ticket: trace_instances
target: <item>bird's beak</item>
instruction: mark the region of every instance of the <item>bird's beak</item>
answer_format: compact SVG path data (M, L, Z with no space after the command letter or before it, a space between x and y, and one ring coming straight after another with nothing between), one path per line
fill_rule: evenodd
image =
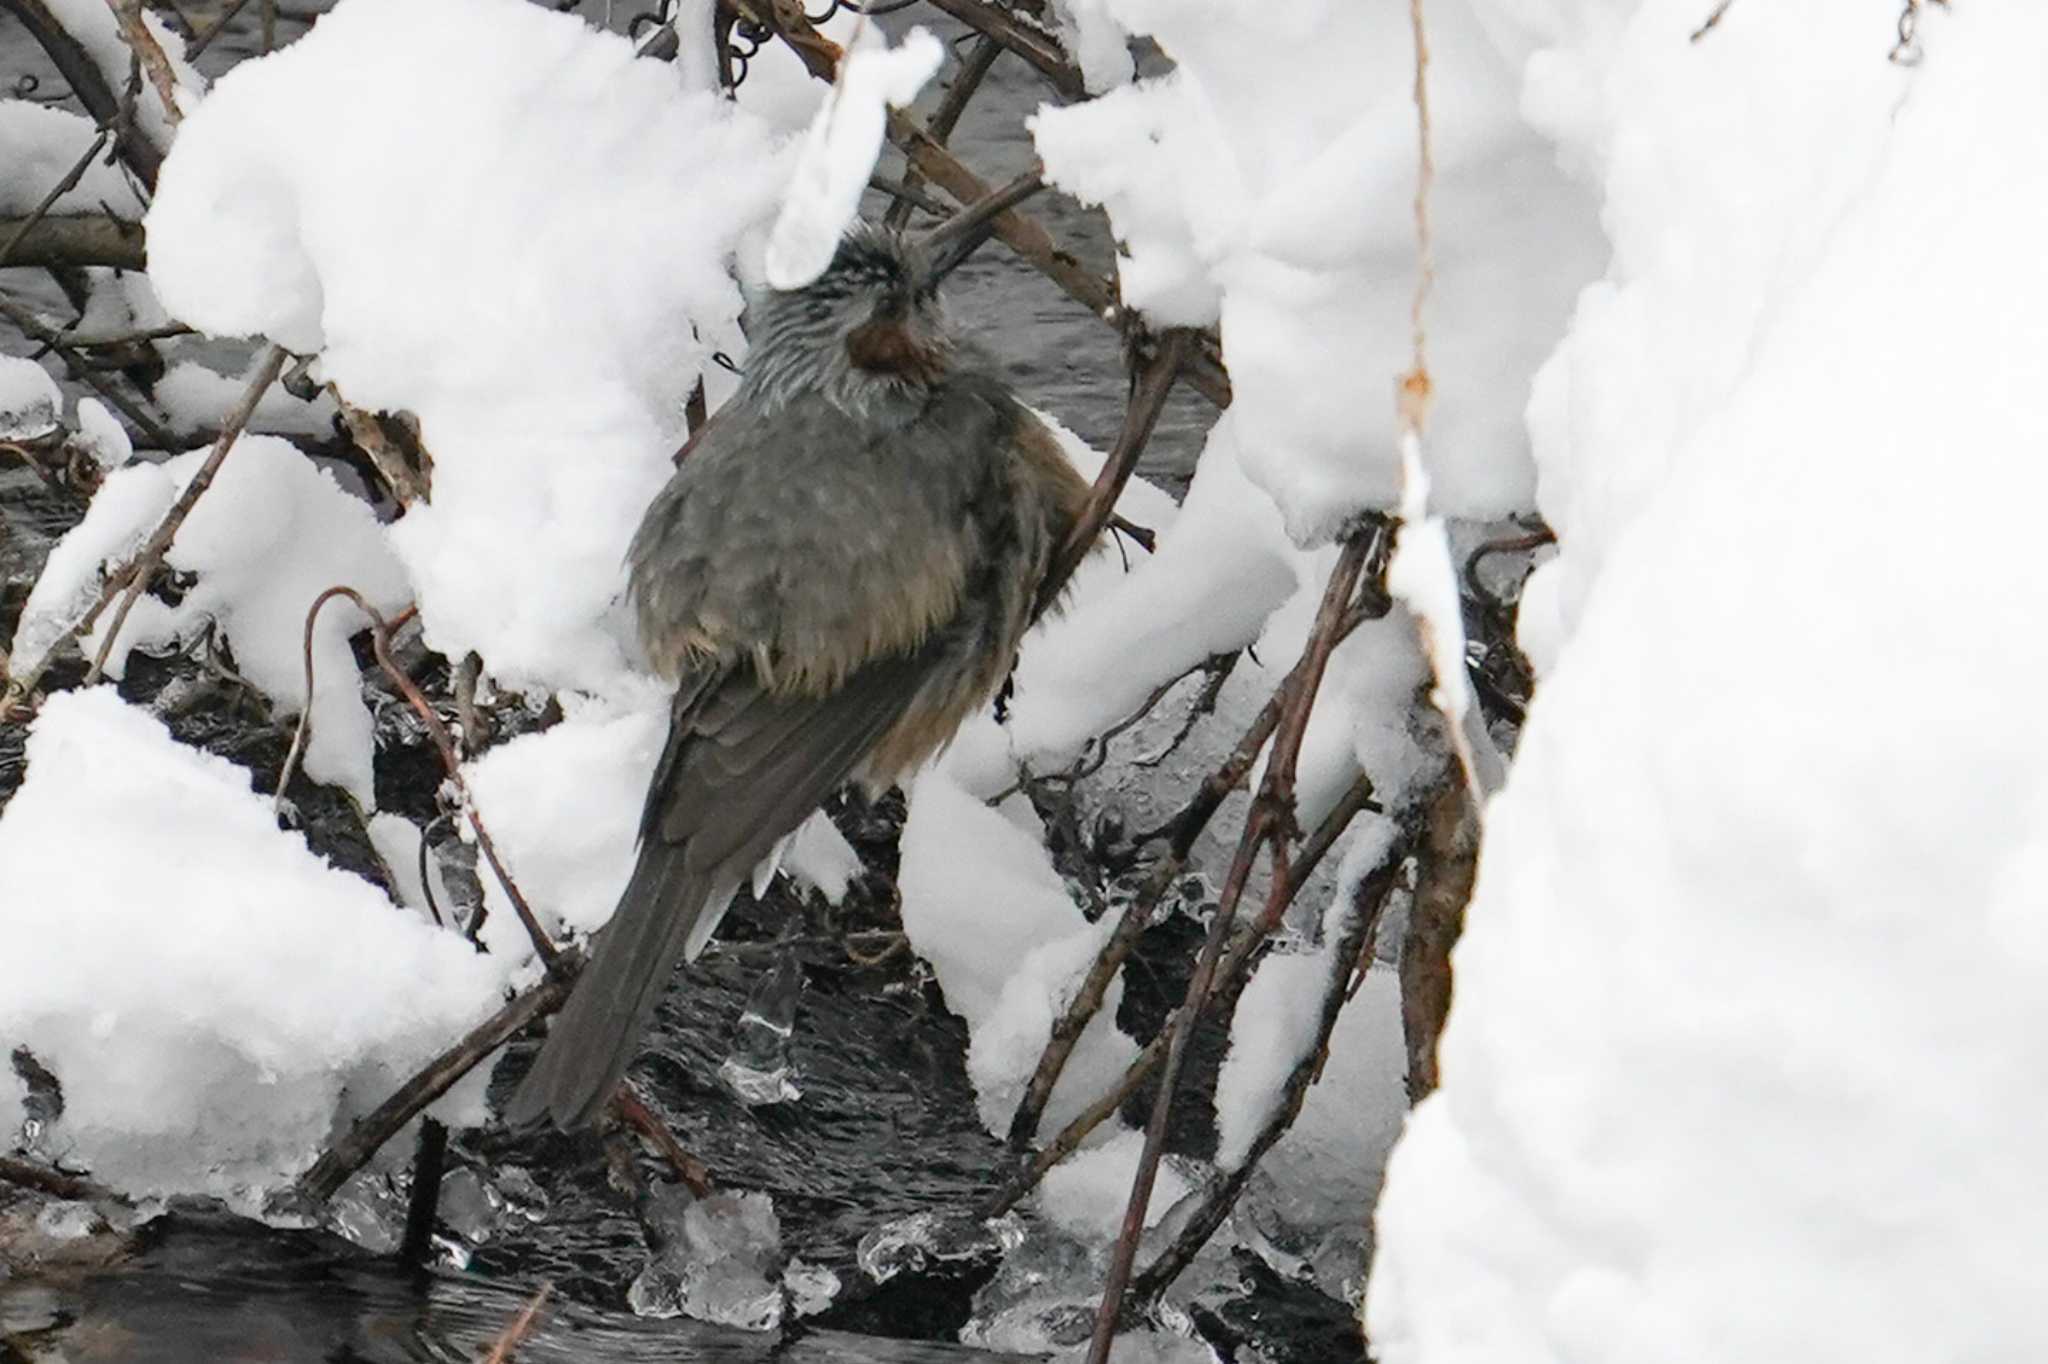
M1045 187L1038 171L1033 171L974 202L927 234L919 244L926 259L929 283L936 284L961 265L984 242L995 233L999 216Z

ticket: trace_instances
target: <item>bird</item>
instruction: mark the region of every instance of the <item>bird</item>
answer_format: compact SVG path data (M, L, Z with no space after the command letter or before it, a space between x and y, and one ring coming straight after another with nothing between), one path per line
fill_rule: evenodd
M676 683L667 732L642 808L635 865L616 909L504 1115L511 1128L576 1130L592 1124L616 1089L676 964L701 952L738 888L836 789L854 781L877 793L921 767L1004 688L1056 556L1083 519L1092 492L1047 426L963 342L947 313L938 285L989 232L966 211L918 241L858 221L840 238L827 269L808 285L749 298L747 363L735 393L686 444L673 475L649 506L626 554L627 588L641 645L652 668Z

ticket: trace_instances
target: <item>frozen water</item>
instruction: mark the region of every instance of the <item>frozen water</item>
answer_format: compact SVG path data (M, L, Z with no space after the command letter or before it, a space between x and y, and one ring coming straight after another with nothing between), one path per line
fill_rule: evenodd
M780 1226L769 1195L759 1192L717 1193L698 1200L674 1184L659 1190L647 1218L652 1233L665 1237L628 1291L628 1302L637 1314L652 1317L689 1316L696 1319L758 1331L778 1329L787 1310L779 1274L782 1258Z
M801 1097L801 1090L795 1082L790 1058L790 1045L803 986L803 968L793 949L780 950L774 965L758 979L736 1024L732 1044L717 1073L721 1082L746 1105L757 1106L795 1101Z
M800 1258L793 1258L783 1273L783 1285L791 1312L798 1317L814 1315L829 1308L836 1299L843 1285L840 1276L828 1267L809 1264Z
M875 1283L885 1282L905 1269L914 1269L936 1263L984 1259L1002 1255L1023 1241L1023 1222L1013 1215L988 1220L929 1211L900 1218L864 1235L857 1250L857 1261L862 1272Z

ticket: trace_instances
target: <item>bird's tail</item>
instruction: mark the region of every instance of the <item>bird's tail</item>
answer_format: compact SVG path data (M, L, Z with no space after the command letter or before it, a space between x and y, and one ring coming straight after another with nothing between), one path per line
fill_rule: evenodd
M546 1119L567 1132L591 1124L616 1089L678 960L700 949L726 908L734 887L714 885L705 871L686 868L686 846L651 838L642 843L636 867L611 921L597 937L595 954L551 1028L545 1044L506 1109L505 1121L516 1129L536 1126Z

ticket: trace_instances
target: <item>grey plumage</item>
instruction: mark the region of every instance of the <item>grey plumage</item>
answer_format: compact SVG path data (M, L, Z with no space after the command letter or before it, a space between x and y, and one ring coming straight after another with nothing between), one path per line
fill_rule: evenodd
M635 871L585 973L507 1111L508 1123L588 1124L614 1090L676 962L699 952L755 863L849 779L879 789L931 757L1006 677L1051 558L1089 494L1047 430L993 377L961 364L925 264L897 239L857 228L813 286L755 300L747 373L737 394L696 437L677 473L650 506L628 553L630 590L647 656L678 683L668 740L649 786Z

